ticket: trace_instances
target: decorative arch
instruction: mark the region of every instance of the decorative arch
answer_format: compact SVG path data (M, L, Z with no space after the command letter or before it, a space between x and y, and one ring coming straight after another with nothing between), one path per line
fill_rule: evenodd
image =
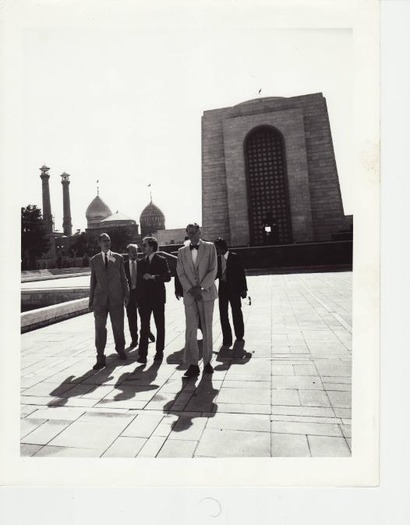
M252 129L244 139L244 152L246 171L249 226L251 245L261 245L286 244L292 242L292 233L285 148L284 139L280 131L272 126L262 125Z

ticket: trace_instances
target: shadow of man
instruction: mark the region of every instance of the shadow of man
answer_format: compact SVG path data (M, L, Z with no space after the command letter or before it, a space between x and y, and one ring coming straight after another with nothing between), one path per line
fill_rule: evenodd
M182 349L174 352L166 357L166 360L167 364L176 365L174 364L178 365L176 368L178 371L187 367L183 364L184 348L184 346Z
M238 365L243 365L249 362L252 357L252 353L246 351L245 346L245 341L236 341L233 346L232 350L226 347L222 346L218 353L217 352L216 361L221 363L215 366L215 370L220 371L228 370L233 364Z
M161 362L154 361L152 365L149 368L145 370L145 365L138 366L133 372L127 372L121 375L114 386L114 388L121 391L113 397L117 401L130 399L136 396L137 393L147 391L159 389L159 385L153 384L158 374L159 367L161 366Z
M56 397L46 405L50 407L64 406L70 398L78 396L79 397L94 392L97 388L113 378L112 373L116 367L121 365L121 363L115 364L112 362L100 370L96 371L90 370L86 372L81 376L70 375L56 388L48 395Z
M219 392L219 389L214 388L211 375L203 375L197 386L195 386L196 380L192 378L182 378L182 384L180 390L176 393L174 398L165 404L163 408L163 412L168 415L177 415L178 419L172 423L171 428L173 432L183 432L189 429L193 424L194 419L200 417L213 417L217 411L217 405L214 401Z

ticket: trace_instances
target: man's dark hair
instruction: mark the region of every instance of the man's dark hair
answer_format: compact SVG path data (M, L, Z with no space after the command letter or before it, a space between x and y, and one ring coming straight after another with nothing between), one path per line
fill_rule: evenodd
M200 228L200 226L196 223L189 223L186 228L186 232L188 229L188 228L193 227L198 231Z
M143 243L145 243L152 247L154 252L156 252L158 249L158 242L156 238L154 237L146 237L143 239Z
M109 238L107 239L111 240L109 235L108 234L104 232L104 233L99 234L98 239L100 241L104 238Z
M214 242L215 246L219 247L223 250L226 251L227 249L227 244L225 240L223 238L219 237Z

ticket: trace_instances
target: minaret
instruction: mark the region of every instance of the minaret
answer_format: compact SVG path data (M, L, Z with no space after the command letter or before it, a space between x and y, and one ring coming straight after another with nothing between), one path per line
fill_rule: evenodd
M64 235L68 236L72 236L72 230L71 213L70 206L69 183L70 185L69 177L70 175L64 172L61 176L62 180L61 182L63 187L63 227Z
M43 210L42 208L43 215L43 219L46 226L47 233L53 233L53 219L51 211L50 195L49 184L49 180L50 176L48 172L50 168L45 165L40 168L41 173L42 185L42 190Z

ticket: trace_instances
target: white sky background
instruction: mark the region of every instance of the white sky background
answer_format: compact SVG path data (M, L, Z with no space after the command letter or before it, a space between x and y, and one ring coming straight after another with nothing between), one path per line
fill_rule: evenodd
M50 168L51 205L56 229L62 229L63 204L60 174L65 171L71 175L70 193L73 230L86 227L85 210L96 194L96 179L100 180L100 195L114 213L116 209L139 222L140 213L149 200L148 183L152 182L153 200L165 214L167 228L183 227L191 220L201 222L201 116L204 110L230 106L258 97L258 90L262 89L261 96L295 96L322 91L327 100L345 213L353 213L352 132L352 32L348 29L278 29L274 27L275 8L266 7L266 11L223 7L207 9L197 4L186 5L169 12L135 2L134 8L121 10L114 16L91 18L80 25L66 17L64 9L52 10L48 22L25 29L22 59L22 127L23 131L21 205L36 204L42 208L40 166L45 162Z

